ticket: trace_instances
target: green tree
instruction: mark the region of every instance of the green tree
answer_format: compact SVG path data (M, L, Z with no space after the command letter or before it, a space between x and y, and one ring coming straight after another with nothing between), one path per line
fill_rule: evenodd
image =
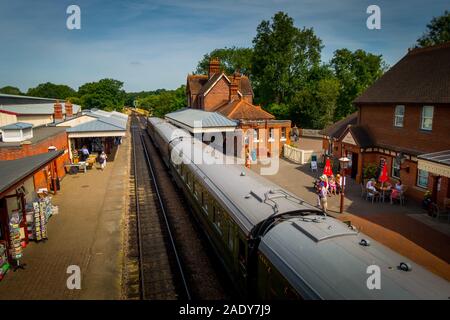
M61 99L65 99L71 96L76 96L76 91L70 87L66 85L61 85L55 84L48 82L40 84L33 88L28 89L27 95L31 96L48 98Z
M253 40L254 50L252 57L252 78L257 102L266 105L274 103L278 105L288 103L297 91L301 89L310 70L320 64L320 55L322 47L322 42L314 33L313 28L305 28L299 29L294 26L293 19L283 12L278 12L272 18L272 22L265 20L261 22L257 28L257 34Z
M123 82L117 80L111 79L103 79L99 81L87 83L79 87L78 94L80 96L83 108L97 108L107 110L120 110L123 108L126 96L125 92L122 88L123 86Z
M331 73L329 67L325 65L313 69L311 72L302 89L297 91L291 101L290 113L290 117L292 121L304 128L321 129L333 122L339 91L340 83Z
M378 79L384 72L387 68L387 65L384 61L381 55L375 55L359 49L353 52L347 49L340 49L335 51L331 62L331 66L337 79L340 83L339 95L337 103L337 107L334 116L335 121L345 117L355 111L353 100Z
M428 25L427 23L427 30L424 35L423 35L417 40L416 47L424 47L431 46L444 43L450 41L450 12L446 10L443 15L438 17L434 17Z
M225 48L216 49L207 54L204 55L203 59L199 61L196 71L197 74L207 74L209 67L209 62L212 57L219 58L220 60L222 70L227 74L233 74L237 70L246 75L251 75L251 63L253 51L251 48L241 48L232 46L234 47L229 48L225 47Z
M0 93L6 94L17 95L23 95L19 88L11 86L6 86L2 88L0 88Z
M153 92L146 96L141 98L137 98L138 107L144 109L148 110L153 116L160 117L164 117L168 113L178 110L187 106L185 92L186 88L184 85L175 90L158 90L157 92Z

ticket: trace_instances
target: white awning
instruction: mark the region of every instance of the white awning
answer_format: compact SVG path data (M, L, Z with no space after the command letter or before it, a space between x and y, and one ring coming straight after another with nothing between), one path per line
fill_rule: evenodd
M447 151L442 151L433 153L425 154L418 156L418 169L427 171L433 174L450 178L450 150L445 150Z

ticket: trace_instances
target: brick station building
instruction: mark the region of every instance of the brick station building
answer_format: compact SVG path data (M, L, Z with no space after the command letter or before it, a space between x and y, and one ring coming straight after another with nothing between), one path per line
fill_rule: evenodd
M271 155L273 148L277 148L280 155L282 151L282 146L286 143L290 144L290 134L291 120L275 120L274 116L260 107L253 104L253 99L254 95L250 81L248 77L236 72L232 75L227 75L220 70L220 61L215 58L211 58L209 66L209 71L207 75L188 75L186 90L188 105L189 108L198 109L210 112L217 112L236 122L243 139L244 149L255 152L257 156L263 158Z
M427 190L431 191L433 200L442 205L450 196L450 43L431 47L411 50L396 64L354 101L358 112L323 130L324 139L323 148L336 158L346 155L352 160L352 175L358 182L362 180L363 168L370 163L379 164L382 160L387 164L392 182L400 179L407 188L407 195L419 201L423 199L424 194Z

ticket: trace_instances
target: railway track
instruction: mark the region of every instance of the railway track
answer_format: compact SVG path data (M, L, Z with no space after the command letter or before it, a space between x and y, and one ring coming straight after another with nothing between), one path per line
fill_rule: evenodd
M208 250L204 245L204 241L199 234L181 195L172 182L169 175L157 153L145 130L145 118L133 116L131 124L132 142L132 160L134 188L130 205L130 217L131 221L129 234L130 248L129 256L134 257L138 266L138 290L134 290L134 296L127 298L137 298L146 300L195 299L223 299L227 298L221 282L209 257Z

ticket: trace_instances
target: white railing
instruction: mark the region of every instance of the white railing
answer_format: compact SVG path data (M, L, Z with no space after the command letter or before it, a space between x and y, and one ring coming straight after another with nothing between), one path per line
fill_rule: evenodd
M296 163L302 164L309 163L311 160L312 154L315 152L312 150L304 150L293 147L289 145L285 144L283 150L283 156L288 159Z

